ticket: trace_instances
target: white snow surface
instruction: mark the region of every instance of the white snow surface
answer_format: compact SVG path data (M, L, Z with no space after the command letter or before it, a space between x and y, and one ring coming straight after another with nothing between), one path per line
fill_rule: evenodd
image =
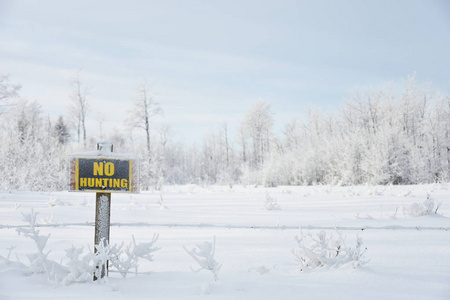
M38 212L38 228L43 235L51 234L46 247L49 260L65 263L65 249L76 247L94 247L95 193L54 192L50 193L0 191L0 256L7 257L11 246L15 246L7 263L0 264L0 299L247 299L450 299L450 184L441 184L405 186L368 186L346 187L324 186L266 188L262 187L223 186L201 187L193 185L179 186L165 186L161 192L142 192L138 194L112 194L111 215L111 244L131 243L132 235L139 242L151 242L155 233L160 235L155 245L161 249L154 253L154 261L141 263L137 276L130 274L124 279L112 269L106 281L62 285L49 282L42 275L26 273L17 261L28 264L27 254L37 252L33 241L17 234L17 228L27 227L21 213L30 213L31 209ZM295 237L300 234L300 227L303 232L340 231L348 244L354 244L358 235L362 240L366 259L370 261L362 267L321 268L308 271L300 271L292 251L297 245ZM190 249L205 242L211 242L215 239L215 260L222 265L216 282L208 271L193 272L197 267L184 248ZM424 201L430 196L442 203L437 214L411 218L402 209ZM276 209L266 209L267 195L277 203Z

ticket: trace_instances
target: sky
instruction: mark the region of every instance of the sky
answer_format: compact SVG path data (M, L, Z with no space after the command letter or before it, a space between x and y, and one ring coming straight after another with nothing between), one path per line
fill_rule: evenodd
M433 87L448 95L450 90L450 2L445 0L389 0L365 1L361 0L325 1L256 0L226 1L209 0L121 1L0 0L0 74L9 74L10 80L22 84L21 97L41 103L42 111L54 119L59 115L68 116L71 90L70 80L78 75L89 92L88 136L98 135L100 120L105 134L116 131L127 134L124 121L137 94L136 89L145 82L149 84L154 98L164 110L164 115L153 120L155 127L163 123L170 125L175 139L196 142L225 123L237 134L237 126L255 101L267 101L271 106L277 130L281 132L284 125L313 108L326 112L338 111L354 89L360 86L378 88L389 82L399 83L413 74L419 82L431 82Z

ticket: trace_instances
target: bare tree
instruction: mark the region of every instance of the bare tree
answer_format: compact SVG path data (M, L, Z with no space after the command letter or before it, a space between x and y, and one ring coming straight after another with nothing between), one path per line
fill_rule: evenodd
M162 114L162 110L158 102L155 101L152 95L148 84L143 82L137 89L137 93L134 99L134 104L132 109L128 111L128 116L125 122L130 129L139 128L145 130L146 146L144 157L141 161L141 185L144 190L146 190L153 185L156 189L160 188L158 183L161 169L160 158L158 151L152 152L151 141L151 119L157 115Z
M224 140L226 151L226 166L229 167L230 163L230 149L228 135L228 127L227 123L222 123L222 127Z
M248 135L246 131L246 127L244 126L244 122L241 122L240 126L239 127L239 143L240 141L242 152L241 150L242 156L242 162L245 164L247 161L247 139Z
M106 119L104 114L103 113L99 113L97 116L97 121L99 125L100 139L103 139L103 124L105 120Z
M70 110L72 114L73 119L77 132L78 142L80 142L81 131L83 135L83 144L86 148L86 128L85 123L88 110L88 100L87 102L88 89L83 86L80 78L80 74L76 74L78 75L71 80L72 91L70 96L71 100Z
M128 117L126 121L129 127L134 128L140 128L145 131L146 139L147 151L150 157L151 148L150 133L151 132L150 123L151 120L154 116L162 114L163 112L158 102L156 102L151 94L149 87L147 83L142 83L137 89L137 94L134 100L134 105L132 110L128 111Z
M169 123L165 123L161 125L157 130L159 134L160 142L163 149L165 151L167 143L168 143L171 138L172 134L172 128Z

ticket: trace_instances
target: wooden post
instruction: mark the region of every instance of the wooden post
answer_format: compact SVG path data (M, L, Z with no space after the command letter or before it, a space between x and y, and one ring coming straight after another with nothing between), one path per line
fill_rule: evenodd
M95 248L94 252L97 253L97 247L105 247L109 245L110 233L110 217L111 197L111 193L96 193L96 207L95 230L95 240L94 242ZM96 266L97 269L101 267L100 279L108 275L108 260L102 266ZM94 273L94 281L98 279Z
M95 227L94 248L94 252L97 253L97 247L105 247L109 245L110 233L110 221L111 199L111 193L106 193L96 192L96 206ZM113 148L112 143L97 143L97 150L102 150L108 152L112 152ZM101 268L100 277L101 278L108 276L108 260L104 264L96 266L96 270L97 269ZM98 279L94 273L94 282Z

